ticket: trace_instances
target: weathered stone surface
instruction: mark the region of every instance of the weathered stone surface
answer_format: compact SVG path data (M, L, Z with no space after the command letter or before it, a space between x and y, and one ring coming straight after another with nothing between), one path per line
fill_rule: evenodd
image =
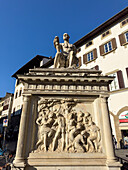
M115 158L113 147L109 118L109 114L107 106L108 90L108 84L114 79L111 77L101 75L101 71L78 69L55 69L49 68L47 69L31 69L29 73L25 75L18 75L18 77L24 84L24 101L19 133L18 145L14 165L23 169L48 169L53 170L57 169L64 170L77 169L82 170L89 169L119 169L120 165Z
M78 64L78 58L76 57L76 53L77 51L75 45L69 43L69 38L70 38L68 34L66 33L64 33L63 36L64 43L59 43L59 38L57 35L54 39L54 45L57 51L56 56L55 54L54 64L54 68L76 68Z
M74 100L70 99L55 100L51 99L47 99L41 98L38 103L38 109L39 115L36 121L36 123L40 132L38 136L38 140L36 144L36 148L35 152L41 152L39 151L48 152L55 152L53 151L62 152L69 152L73 153L80 152L78 153L89 152L100 152L102 151L100 141L101 141L101 137L100 130L95 124L92 120L92 115L88 112L83 112L81 109L80 104L78 108L77 106L78 102Z

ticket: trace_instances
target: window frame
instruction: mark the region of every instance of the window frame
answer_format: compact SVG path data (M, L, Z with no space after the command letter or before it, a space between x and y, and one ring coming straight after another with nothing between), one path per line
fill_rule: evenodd
M121 28L127 25L128 23L128 17L126 18L122 21L121 20L120 26ZM122 23L124 22L126 22L123 26Z
M107 53L112 51L113 50L112 43L113 42L109 41L108 42L104 44L104 52Z
M87 53L87 62L90 62L94 60L94 56L93 51L89 51L91 52Z
M15 94L15 99L18 98L18 89Z
M19 92L19 98L22 94L22 87Z
M125 88L124 78L122 70L116 70L112 72L107 74L109 76L115 77L114 78L114 79L111 83L110 85L109 83L109 86L110 92L123 89L124 88ZM111 90L113 83L115 87L116 85L115 86L116 82L118 85L117 86L119 87L112 89ZM114 75L115 74L117 75Z
M81 48L78 48L77 51L77 55L81 50Z
M125 37L126 43L128 43L128 31L124 33ZM127 35L126 36L126 34L127 34Z
M92 50L88 52L83 55L83 64L87 64L91 62L96 60L98 58L97 53L97 48L96 48L92 49ZM87 54L91 53L92 51L93 53L93 60L88 61L87 58Z
M117 73L118 72L114 72L112 73L111 73L107 76L111 76L114 77L113 81L112 81L110 85L109 83L109 87L110 91L120 90L118 89L120 89L119 84ZM114 85L114 89L113 87Z
M85 49L88 48L93 45L93 40L88 41L85 45ZM90 41L92 44L89 45Z
M116 38L113 38L105 42L99 46L100 52L101 57L102 56L107 55L107 54L112 52L116 50L117 48ZM110 50L107 52L105 52L105 46L104 48L105 44L109 43L110 41L111 43L112 50Z
M126 34L128 34L128 30L126 30L123 32L119 35L118 35L121 47L122 46L126 46L124 45L128 44L127 37L126 39Z
M110 29L101 34L101 40L105 38L111 34L111 30ZM103 35L104 35L104 36L103 37Z

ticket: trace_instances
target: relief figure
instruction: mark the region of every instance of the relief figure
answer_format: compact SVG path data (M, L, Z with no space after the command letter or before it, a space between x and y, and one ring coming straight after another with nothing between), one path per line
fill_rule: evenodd
M36 122L40 127L41 125L40 129L40 133L41 137L40 135L40 140L38 141L36 145L38 147L42 142L41 150L45 149L43 150L47 151L47 136L50 131L50 127L48 126L49 124L49 122L46 115L42 115L42 113L36 121Z
M54 123L53 126L56 126L57 124L57 128L54 139L53 140L53 146L52 150L54 151L57 144L57 142L61 134L62 149L63 151L64 149L65 137L64 133L65 127L65 123L64 118L60 113L59 115L58 113L57 118Z
M80 110L78 112L75 108L75 105L73 101L65 99L61 100L57 100L47 99L45 101L41 99L41 106L39 106L39 116L36 121L36 123L39 127L40 131L40 135L38 136L39 140L37 141L36 146L37 150L47 152L45 151L53 152L57 151L70 152L72 153L77 152L101 152L101 135L99 127L94 123L92 119L92 115L88 112L84 112Z

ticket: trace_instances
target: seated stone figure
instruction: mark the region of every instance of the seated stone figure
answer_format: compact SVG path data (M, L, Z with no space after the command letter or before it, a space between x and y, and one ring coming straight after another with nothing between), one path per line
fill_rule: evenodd
M64 33L63 36L64 43L59 43L59 37L56 36L54 40L54 45L57 51L57 52L55 56L54 63L54 68L73 68L77 67L78 62L78 58L76 56L76 50L77 52L75 45L69 43L69 38L70 38L68 34L66 33Z

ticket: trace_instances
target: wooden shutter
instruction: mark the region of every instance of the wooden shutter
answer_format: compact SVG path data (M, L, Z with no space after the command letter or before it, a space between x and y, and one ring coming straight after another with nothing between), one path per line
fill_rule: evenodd
M113 50L117 48L116 39L114 38L110 41L112 42L112 46Z
M120 88L124 88L125 87L124 84L123 75L121 70L117 72L117 74L119 85Z
M127 78L128 76L128 68L126 68Z
M81 61L81 57L78 58L79 62L79 68L82 64Z
M119 35L120 45L123 46L126 42L125 36L123 32L122 34Z
M94 59L98 58L97 57L97 51L96 47L93 51Z
M83 63L86 64L87 62L87 54L84 54L83 57Z
M104 45L100 45L102 46L99 46L100 52L100 54L102 57L105 52L104 49Z

